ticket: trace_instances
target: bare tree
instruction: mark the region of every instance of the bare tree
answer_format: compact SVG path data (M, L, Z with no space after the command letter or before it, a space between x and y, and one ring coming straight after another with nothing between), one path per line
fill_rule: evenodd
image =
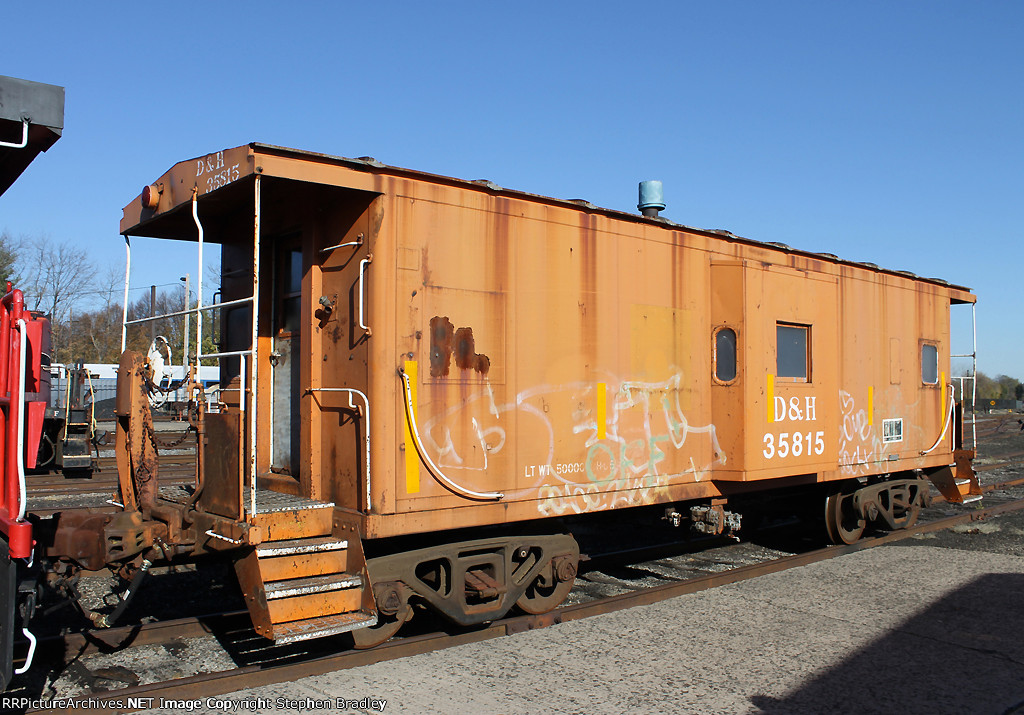
M4 281L11 281L17 287L21 287L17 284L19 280L16 270L18 242L5 230L0 236L0 287L2 287Z
M21 241L18 265L22 276L21 283L28 308L49 315L53 330L53 346L55 354L64 352L66 337L70 339L69 322L73 307L95 291L95 267L83 249L69 241L57 244L45 237Z
M84 250L70 242L55 244L47 238L39 238L22 245L20 265L23 277L22 282L28 308L49 314L54 322L64 322L72 306L82 298L95 292L94 282L95 266L88 258Z

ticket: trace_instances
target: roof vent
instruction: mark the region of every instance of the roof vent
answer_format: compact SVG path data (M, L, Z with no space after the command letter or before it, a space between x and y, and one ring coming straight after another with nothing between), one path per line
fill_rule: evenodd
M664 209L666 205L663 200L663 189L662 182L657 180L639 182L639 203L637 207L645 217L658 217L660 211Z

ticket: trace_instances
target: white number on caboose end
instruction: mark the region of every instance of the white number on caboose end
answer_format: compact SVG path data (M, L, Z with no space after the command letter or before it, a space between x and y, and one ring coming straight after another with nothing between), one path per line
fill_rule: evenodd
M232 166L226 166L224 159L224 152L221 151L196 160L196 179L206 176L206 192L210 192L238 179L240 175L240 164L236 163Z
M799 457L805 455L822 455L825 449L824 438L824 431L809 432L796 432L791 434L786 432L781 433L777 436L771 433L766 433L763 438L764 447L763 454L766 459L785 458L790 456Z

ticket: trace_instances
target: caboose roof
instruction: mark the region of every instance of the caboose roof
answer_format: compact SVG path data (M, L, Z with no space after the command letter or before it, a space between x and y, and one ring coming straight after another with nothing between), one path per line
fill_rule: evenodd
M255 142L177 163L151 185L160 195L159 203L155 210L143 207L141 193L125 208L119 231L124 235L196 240L196 232L189 207L193 194L197 195L206 212L215 215L233 211L253 201L252 185L255 175L293 181L375 190L374 176L391 176L462 188L467 190L569 208L630 223L657 225L672 230L704 235L729 242L758 246L767 249L885 274L898 275L917 281L945 286L952 290L952 303L970 303L976 300L968 287L951 284L942 279L920 277L908 271L887 269L871 263L844 260L833 254L804 251L778 242L763 242L735 235L726 230L691 227L660 217L652 217L600 207L579 199L559 199L501 187L488 180L466 180L386 165L370 157L349 158ZM360 186L352 186L352 170L365 179ZM350 170L339 176L337 168Z
M64 87L57 86L4 76L0 76L0 140L8 144L21 144L24 133L24 122L28 122L26 142L24 147L0 146L0 196L12 185L40 152L45 151L59 139L62 133L64 117Z

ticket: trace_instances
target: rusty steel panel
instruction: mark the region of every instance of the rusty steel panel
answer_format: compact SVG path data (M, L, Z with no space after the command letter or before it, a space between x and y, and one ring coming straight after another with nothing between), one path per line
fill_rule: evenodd
M240 519L242 515L242 476L239 449L241 438L241 419L239 413L205 413L203 422L207 447L203 451L203 489L198 501L199 507L204 511L231 519Z

